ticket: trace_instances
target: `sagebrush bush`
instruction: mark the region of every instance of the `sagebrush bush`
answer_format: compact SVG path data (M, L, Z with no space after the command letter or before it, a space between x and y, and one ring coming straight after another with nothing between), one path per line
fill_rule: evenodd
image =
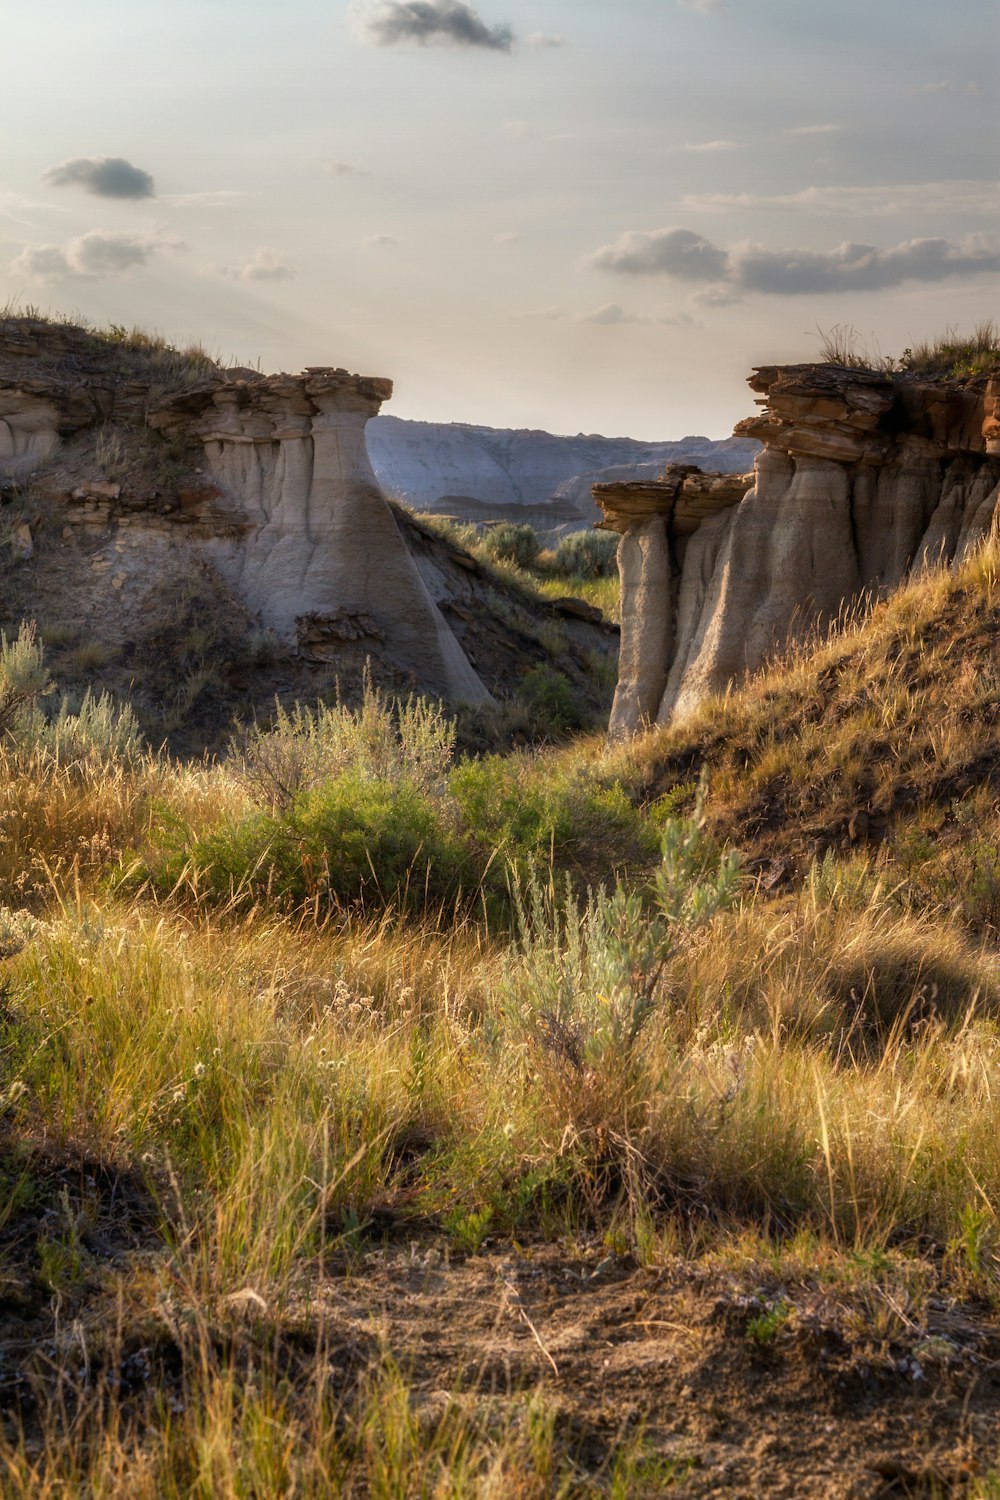
M522 568L529 568L537 559L541 549L537 535L531 525L509 522L505 522L490 528L482 538L482 547L488 557L499 563L510 563Z
M555 550L552 564L554 571L565 576L574 576L589 579L611 576L616 570L618 538L616 534L591 529L571 533L561 538Z
M16 739L33 725L38 714L40 700L54 690L34 624L23 622L15 638L10 639L0 631L0 732Z
M408 783L429 792L439 789L454 752L456 725L434 701L415 697L394 704L366 681L360 708L319 704L314 709L298 704L288 711L278 702L270 726L255 725L230 743L230 760L239 777L268 804L287 809L298 795L348 771L366 777Z

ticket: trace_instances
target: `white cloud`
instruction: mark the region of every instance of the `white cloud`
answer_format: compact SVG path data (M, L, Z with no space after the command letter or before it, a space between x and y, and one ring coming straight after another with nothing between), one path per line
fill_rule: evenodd
M363 241L363 245L367 248L372 248L376 249L385 248L396 246L399 242L395 237L389 234L382 233L369 236Z
M891 216L906 214L950 215L967 214L994 216L1000 199L1000 183L957 179L950 182L809 187L787 194L705 193L683 195L676 206L685 213L771 210L814 214Z
M191 207L198 208L231 207L251 196L247 192L232 190L208 190L204 191L161 196L157 201L170 206L184 208Z
M514 321L554 321L561 320L567 317L566 311L557 307L552 306L543 308L526 310L513 313L511 316Z
M96 279L121 274L144 265L159 251L184 249L183 243L172 237L156 234L142 234L96 229L62 244L45 244L26 247L12 264L11 270L41 282L77 279Z
M281 252L269 247L258 247L248 261L238 266L224 266L219 269L221 274L235 279L255 281L282 281L294 278L296 274L296 269Z
M727 139L717 139L705 142L695 143L687 143L683 146L686 151L712 153L742 149L741 143Z
M649 319L632 314L626 312L620 304L613 302L605 304L590 312L579 314L576 321L592 323L602 325L618 325L630 323L648 322Z
M790 136L816 136L827 135L841 132L845 128L841 123L832 123L810 124L789 128L785 133Z
M526 44L533 49L540 50L558 48L566 45L566 37L559 35L551 35L539 32L531 32L525 38Z
M681 228L650 231L627 231L612 245L602 247L584 260L584 268L610 271L626 274L665 274L681 280L696 282L717 281L725 275L728 261L727 253L692 231Z
M728 13L729 6L726 0L677 0L682 7L695 13L704 15Z
M517 244L523 240L523 234L519 232L503 232L495 236L495 242L499 244L507 246Z
M698 329L703 326L702 322L690 313L685 311L662 313L655 319L660 325L672 327Z

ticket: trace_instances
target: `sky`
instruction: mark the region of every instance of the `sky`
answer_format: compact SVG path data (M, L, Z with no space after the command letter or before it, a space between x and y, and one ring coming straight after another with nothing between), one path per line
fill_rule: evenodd
M984 0L558 0L87 0L31 0L5 13L0 128L0 301L156 331L182 346L197 341L216 357L275 371L330 364L394 379L397 416L667 440L695 432L719 438L754 407L744 380L754 365L817 358L822 332L847 327L884 356L994 315L1000 283L1000 108L995 80L1000 48L1000 7Z

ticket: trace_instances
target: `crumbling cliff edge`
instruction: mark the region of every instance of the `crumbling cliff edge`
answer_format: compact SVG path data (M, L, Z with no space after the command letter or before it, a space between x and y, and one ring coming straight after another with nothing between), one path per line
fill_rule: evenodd
M604 512L603 528L619 531L622 631L619 676L610 723L611 737L624 737L651 725L661 725L756 670L781 648L825 623L863 596L880 597L898 586L913 570L961 558L995 524L1000 488L1000 376L927 381L908 373L886 374L831 365L758 367L748 381L763 411L737 425L735 433L763 442L751 476L709 475L687 466L668 467L657 482L597 484L593 495Z

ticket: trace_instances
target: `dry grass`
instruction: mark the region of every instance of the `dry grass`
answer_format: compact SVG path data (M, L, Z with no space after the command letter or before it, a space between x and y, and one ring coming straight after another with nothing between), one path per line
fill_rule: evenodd
M994 319L986 319L977 324L970 335L962 335L952 328L937 338L924 340L896 356L884 354L874 333L868 340L851 324L838 324L827 330L817 328L822 362L849 368L855 368L890 375L896 372L907 372L938 379L963 379L991 373L1000 368L1000 332Z
M0 1489L14 1496L440 1496L640 1495L641 1435L621 1435L611 1457L584 1470L571 1456L552 1409L527 1392L498 1409L450 1391L428 1417L386 1349L330 1385L335 1320L321 1299L332 1259L349 1281L380 1234L418 1239L432 1230L458 1256L484 1245L598 1238L650 1264L684 1253L752 1272L762 1260L847 1289L879 1339L941 1297L1000 1306L1000 1140L1000 964L967 858L985 828L996 755L996 548L988 548L952 575L935 574L681 726L618 753L610 767L647 786L662 824L703 761L712 768L709 831L766 852L802 853L804 875L775 895L744 881L731 908L708 916L697 892L721 870L719 843L687 825L688 850L653 890L638 866L610 900L574 901L557 880L525 889L521 932L507 938L468 913L460 922L284 914L263 897L255 906L109 897L104 880L125 854L170 820L197 831L237 820L255 807L255 783L226 766L184 766L153 756L90 776L6 749L0 797L3 918L0 1230L9 1253L6 1288L37 1321L56 1298L58 1327L45 1323L45 1360L19 1354L33 1397L0 1431ZM46 1185L39 1146L63 1160L85 1159L135 1185L136 1221L112 1251L103 1250L96 1166ZM810 840L860 805L888 818L880 847L808 863ZM563 784L601 754L595 743L531 761L531 776ZM502 763L477 770L486 803L498 803ZM122 1383L139 1351L147 1365L138 1389ZM965 905L942 894L945 858ZM679 1477L660 1468L646 1493Z
M936 851L973 850L972 823L983 838L997 837L1000 794L1000 678L996 665L996 642L1000 635L999 548L994 539L956 570L930 571L869 612L860 611L827 639L805 643L728 698L709 701L677 725L634 742L610 762L648 799L680 794L704 764L711 778L709 817L719 837L734 838L751 857L778 870L778 878L805 871L811 858L853 850L914 853L914 835L927 835Z

